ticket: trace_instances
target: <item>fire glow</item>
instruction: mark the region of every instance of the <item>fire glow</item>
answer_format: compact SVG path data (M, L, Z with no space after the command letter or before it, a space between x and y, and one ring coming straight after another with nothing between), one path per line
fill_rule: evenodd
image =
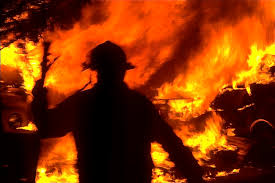
M211 8L219 8L219 3L212 6L202 3L202 12L197 12L192 9L192 4L184 1L161 1L161 3L147 2L112 1L105 4L108 17L102 24L87 24L90 14L94 7L86 7L83 11L82 21L77 22L71 30L64 31L58 29L54 32L46 32L44 36L52 42L49 59L59 57L47 74L46 85L49 89L49 97L50 105L53 106L84 86L89 81L90 77L94 80L94 74L89 71L82 72L81 64L85 59L86 53L93 47L107 39L114 41L124 48L129 60L138 67L126 75L126 83L132 88L140 88L151 82L156 92L153 98L160 99L178 98L182 100L169 100L168 120L179 120L185 123L177 124L176 133L182 140L184 144L192 149L193 154L202 166L206 166L205 161L210 159L210 152L224 150L236 150L237 146L229 145L227 137L235 134L231 131L223 128L224 120L213 111L205 122L202 130L195 132L192 124L188 123L191 119L211 111L210 104L219 93L229 86L234 90L241 86L251 95L250 84L255 83L261 83L265 84L275 80L270 74L269 69L275 65L275 32L268 29L269 22L275 21L275 14L271 11L275 6L274 2L269 5L261 1L250 13L239 12L245 14L231 21L226 15L219 20L212 19L216 12L206 13ZM77 171L74 167L76 160L77 152L72 135L68 133L64 138L52 140L53 147L41 155L38 166L36 183L64 182L77 183L78 177ZM27 92L31 91L41 72L39 65L42 59L43 49L41 44L27 41L25 53L22 53L16 42L1 50L1 64L18 69L21 73L24 81L23 86ZM152 143L152 158L156 167L153 171L153 182L158 183L172 181L184 182L162 171L171 169L175 165L168 159L168 153L163 150L160 144ZM163 72L163 66L173 62L177 64L170 65L175 76L172 78L163 74L159 87L154 80ZM218 172L216 176L224 176L231 174L238 173L239 169L235 169L229 172L224 171ZM203 16L204 18L195 22L198 16ZM195 43L199 36L201 40ZM259 18L260 15L264 17L264 20ZM145 87L145 96L148 88ZM189 53L184 53L186 48Z

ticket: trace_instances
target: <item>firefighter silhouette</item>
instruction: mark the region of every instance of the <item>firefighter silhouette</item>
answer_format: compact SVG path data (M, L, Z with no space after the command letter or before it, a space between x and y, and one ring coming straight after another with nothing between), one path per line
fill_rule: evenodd
M90 62L85 67L97 71L98 81L92 89L76 93L61 103L55 109L46 109L46 97L37 97L45 92L38 92L34 89L34 97L41 101L33 100L33 109L35 120L39 125L41 137L58 137L63 136L68 132L72 131L75 138L78 151L78 165L80 183L89 183L93 182L102 183L150 183L153 165L150 152L151 148L151 142L158 141L169 154L169 158L175 163L177 169L187 178L190 183L196 183L203 182L202 177L202 170L188 148L184 146L180 138L177 137L170 126L162 119L152 103L146 97L135 91L128 88L124 81L125 72L135 67L127 62L126 56L123 50L117 45L109 41L106 41L96 47L88 53Z

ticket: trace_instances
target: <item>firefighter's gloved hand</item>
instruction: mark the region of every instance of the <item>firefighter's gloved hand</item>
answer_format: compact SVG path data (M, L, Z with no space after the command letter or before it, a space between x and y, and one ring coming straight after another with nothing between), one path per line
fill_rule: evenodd
M31 107L33 115L34 121L39 130L41 129L41 125L45 123L45 119L46 113L48 107L47 96L47 89L43 87L43 83L45 83L41 80L38 80L32 91L33 96L33 100L31 104Z
M47 95L48 91L44 86L43 88L43 83L45 83L41 80L37 80L35 85L32 91L33 96L32 107L33 112L36 112L41 111L47 109L48 104L47 99Z
M40 79L41 80L36 81L36 83L32 91L32 93L34 97L39 97L43 95L46 95L47 94L47 90L48 89L44 88L43 84L44 86L44 82Z

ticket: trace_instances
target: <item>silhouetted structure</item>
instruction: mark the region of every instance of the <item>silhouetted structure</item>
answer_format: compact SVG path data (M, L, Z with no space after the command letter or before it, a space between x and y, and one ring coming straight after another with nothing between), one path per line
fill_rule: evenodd
M92 89L80 92L70 97L53 109L46 110L47 103L45 96L46 92L35 88L34 93L33 109L35 120L39 125L40 132L42 137L55 137L64 136L67 132L72 131L76 140L78 152L78 164L80 179L80 183L100 182L109 183L150 183L152 171L153 166L150 152L151 148L150 143L154 141L161 143L164 149L169 152L170 158L175 164L182 174L188 178L189 182L202 182L202 171L200 167L190 151L183 145L181 139L177 137L170 126L162 119L152 103L144 96L133 90L129 89L123 81L126 70L134 68L131 64L126 62L126 56L123 50L118 46L108 41L94 48L89 54L91 62L86 64L86 68L98 71L98 82Z
M1 44L1 48L5 47L14 42L20 40L26 40L30 41L39 42L40 38L44 31L53 31L55 26L64 30L72 28L75 22L79 20L81 16L81 11L84 6L96 4L97 6L103 4L100 2L95 2L92 0L81 0L59 1L30 0L29 0L10 0L6 1L0 1L0 28ZM93 23L100 23L105 17L101 11L94 11L100 17L96 18L92 17Z

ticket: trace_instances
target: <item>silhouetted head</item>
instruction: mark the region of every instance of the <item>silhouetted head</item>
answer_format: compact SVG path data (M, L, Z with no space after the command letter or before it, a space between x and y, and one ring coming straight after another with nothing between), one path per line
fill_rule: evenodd
M83 67L88 68L92 70L96 70L98 74L98 82L111 83L123 82L126 70L132 69L135 68L133 65L127 62L126 55L122 48L115 44L109 41L107 41L97 46L88 53L88 62L90 62Z

